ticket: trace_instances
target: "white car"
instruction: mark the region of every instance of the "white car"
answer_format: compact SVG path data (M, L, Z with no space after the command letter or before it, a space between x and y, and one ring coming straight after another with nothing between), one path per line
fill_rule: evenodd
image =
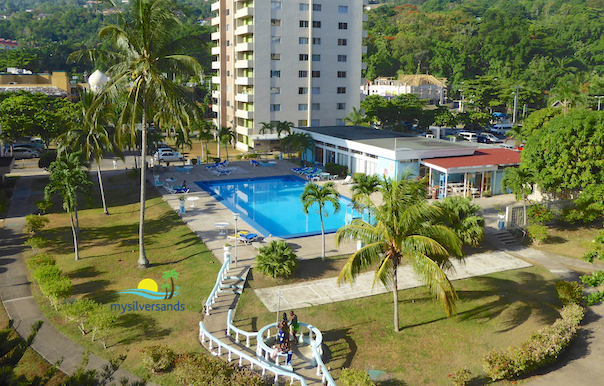
M15 149L14 147L12 153L15 160L37 158L41 157L39 153L33 150L26 148L22 148L16 147Z
M159 163L163 161L167 163L171 162L184 161L184 158L180 153L172 151L165 151L167 150L162 151L160 150L154 154L154 160Z

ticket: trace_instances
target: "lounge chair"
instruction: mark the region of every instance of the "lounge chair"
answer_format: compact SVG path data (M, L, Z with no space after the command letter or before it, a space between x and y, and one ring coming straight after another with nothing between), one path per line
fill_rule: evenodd
M261 166L263 165L259 162L255 160L250 160L250 164L253 166Z
M230 175L232 172L232 170L226 170L214 169L216 170L211 170L211 174L212 173L217 176L220 176L224 174L226 175Z
M158 187L163 187L164 185L164 183L160 181L158 180L160 179L155 179L155 185L156 189Z
M309 167L304 167L300 168L292 168L291 170L296 173L301 174L305 172L307 172L313 170L313 168Z
M174 194L175 190L168 184L164 184L163 186L166 191L171 194Z
M342 185L352 184L354 182L352 176L348 175L347 175L345 179L339 183Z
M206 168L207 170L211 170L216 168L221 164L217 162L213 165L206 166Z
M231 241L242 237L248 234L248 232L246 231L239 231L238 233L239 237L238 238L235 234L227 236L227 240L229 240Z
M316 167L311 170L307 171L304 171L299 174L305 175L314 174L320 173L322 171Z
M239 240L245 243L246 245L254 241L258 238L258 235L254 233L248 233L246 234L240 234Z
M188 188L176 187L174 188L173 189L173 193L177 194L176 193L180 194L189 193L189 189Z

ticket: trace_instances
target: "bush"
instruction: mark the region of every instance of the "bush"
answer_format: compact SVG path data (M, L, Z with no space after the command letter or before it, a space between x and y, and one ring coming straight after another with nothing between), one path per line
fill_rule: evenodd
M60 277L62 273L61 269L54 264L49 265L43 264L33 271L33 276L40 286L47 281L51 281L56 280Z
M527 208L527 215L530 220L535 223L541 224L551 221L553 217L552 212L543 206L538 204L535 204Z
M602 271L595 271L590 275L586 275L580 276L580 278L585 286L596 287L598 287L604 283L604 272Z
M537 245L541 244L548 236L548 230L546 226L539 224L535 224L527 226L527 230L530 237L532 238L533 242Z
M202 353L192 353L177 356L174 363L174 375L179 383L189 386L204 386L208 385L217 386L265 386L270 383L264 380L259 374L256 374L242 368L238 368L227 362L216 358L210 357L206 354Z
M49 151L44 154L41 155L38 162L38 167L43 169L48 170L51 163L55 161L56 161L57 156L57 152L55 151Z
M590 223L601 217L604 210L604 204L600 202L595 202L590 199L584 199L580 198L575 200L572 207L565 208L562 212L562 220L571 224L580 221L586 224Z
M348 170L346 166L339 165L334 163L329 163L325 164L325 171L331 174L337 175L341 177L345 177L348 173Z
M255 269L267 276L274 278L280 277L287 278L292 275L298 264L296 256L287 242L278 240L274 240L267 246L259 248L255 263Z
M67 277L62 276L53 280L42 281L38 283L42 292L49 300L54 309L58 311L60 307L63 300L70 296L72 291L73 287L71 280Z
M558 299L565 305L572 304L580 304L583 296L583 286L576 282L560 281L556 283L556 291Z
M589 293L587 297L586 298L586 304L589 306L600 303L604 300L604 292L602 291L598 291L590 293Z
M569 304L560 311L561 317L550 326L546 327L534 334L519 348L511 347L506 352L501 352L494 350L488 353L483 359L484 371L493 381L512 378L536 369L556 360L560 354L571 342L584 315L584 309L576 304Z
M165 345L155 345L146 347L141 350L141 363L145 368L153 373L164 371L173 365L175 356L174 351Z
M26 225L24 229L25 231L31 233L29 234L34 234L39 231L43 228L49 223L49 219L41 215L32 214L34 215L28 215L25 217L26 221Z
M40 249L44 247L48 244L48 240L45 238L38 236L33 236L28 239L24 244L31 247L33 251L34 255L36 255Z
M37 255L27 260L26 264L30 271L35 272L40 266L51 266L57 264L55 259L51 254L43 254Z
M466 386L471 379L471 371L464 367L464 368L457 370L451 374L449 374L449 376L454 386Z
M370 377L367 371L357 369L347 368L343 368L341 374L339 381L341 386L375 386L375 383L371 381Z
M596 259L600 260L604 259L604 254L603 254L600 252L595 250L591 250L584 254L582 258L586 261L590 263L594 263L592 262Z
M68 322L76 325L83 335L85 335L87 330L88 322L90 316L99 305L95 301L88 299L82 299L74 302L70 304L67 304L63 307L62 312L65 319Z

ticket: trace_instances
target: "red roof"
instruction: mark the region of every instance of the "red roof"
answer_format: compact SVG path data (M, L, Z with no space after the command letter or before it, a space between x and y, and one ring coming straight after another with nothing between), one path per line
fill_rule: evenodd
M469 156L463 156L443 158L423 159L424 163L447 169L485 166L500 165L513 165L520 164L520 152L503 148L499 149L493 148L495 149L477 149L474 154Z

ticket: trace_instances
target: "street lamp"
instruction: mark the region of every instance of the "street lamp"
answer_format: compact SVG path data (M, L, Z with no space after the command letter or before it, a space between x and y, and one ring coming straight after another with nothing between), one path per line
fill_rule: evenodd
M235 254L234 265L237 266L237 248L239 239L238 230L238 219L240 214L238 213L233 213L235 224Z
M598 110L596 111L600 111L601 105L601 99L604 98L604 96L594 96L594 98L598 99Z

